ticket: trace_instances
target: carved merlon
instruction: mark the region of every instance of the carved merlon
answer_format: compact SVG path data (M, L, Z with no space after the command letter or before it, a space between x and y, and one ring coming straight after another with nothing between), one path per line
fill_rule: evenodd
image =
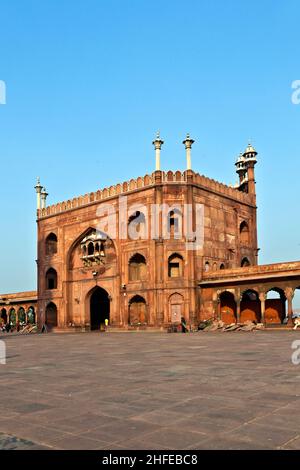
M78 197L49 206L38 211L38 217L41 219L53 215L59 214L63 212L86 206L131 192L155 186L155 171L152 175L146 175L142 177L114 185L104 189L82 195ZM200 188L204 188L215 193L232 199L239 202L251 205L255 204L255 200L251 195L242 192L237 189L224 184L199 174L190 171L192 175L192 183ZM187 171L182 172L177 170L176 172L170 171L165 172L161 171L162 184L178 184L187 183L188 179Z

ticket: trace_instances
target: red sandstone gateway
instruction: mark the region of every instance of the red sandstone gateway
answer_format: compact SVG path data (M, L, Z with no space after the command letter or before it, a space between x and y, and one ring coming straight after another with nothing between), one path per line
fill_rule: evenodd
M39 327L46 324L48 328L98 330L105 329L105 320L108 319L110 328L168 328L183 319L194 328L202 320L213 318L221 319L227 324L249 320L267 324L292 324L292 301L295 290L300 287L300 262L274 264L258 266L258 259L255 178L254 171L257 153L250 143L236 161L239 183L234 187L219 183L191 170L191 148L194 141L189 136L184 140L187 162L187 171L160 171L160 152L163 142L158 135L154 142L156 157L156 170L153 174L144 176L51 206L46 206L47 192L38 181L36 187L38 206L37 216L38 236L38 284L37 301L32 294L29 304L19 297L3 296L0 302L2 320L18 322L20 309L35 308ZM113 237L98 228L102 220L99 214L103 212L110 206L119 229ZM203 209L201 244L190 245L198 236L192 237L180 230L187 225L187 216L194 230L197 222L197 209L200 205ZM154 206L171 208L167 213L160 213L157 220L158 233L153 238L153 219L148 219ZM120 197L125 198L128 208L135 207L125 219L120 210ZM190 207L189 213L181 211L180 207ZM163 228L166 224L169 230L166 238ZM128 235L133 231L137 236L133 238Z

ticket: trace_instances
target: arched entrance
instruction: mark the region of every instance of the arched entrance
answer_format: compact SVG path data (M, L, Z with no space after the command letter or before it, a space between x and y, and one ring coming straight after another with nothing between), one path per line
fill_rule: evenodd
M144 298L138 295L136 295L130 300L129 305L129 324L132 325L143 325L147 324L146 302Z
M230 292L229 291L225 291L221 293L220 298L220 313L221 319L225 324L229 324L236 323L237 317L237 307L234 295Z
M110 319L110 304L109 295L107 291L100 287L96 287L92 293L90 299L90 326L91 330L100 330L100 328L104 328L105 323L105 319Z
M181 323L181 319L184 315L183 306L183 298L181 294L175 293L170 296L169 301L169 317L168 322L174 324L179 324Z
M7 314L6 309L3 308L1 311L1 319L5 325L7 322Z
M267 292L265 304L265 322L269 324L273 323L278 324L283 323L286 316L286 299L285 294L283 290L275 287L271 289Z
M25 309L22 307L20 307L18 311L18 322L21 324L25 324L26 322L26 316Z
M48 328L58 327L57 326L57 309L56 305L52 302L51 302L47 305L45 315L45 322Z
M250 289L243 292L240 308L240 319L241 323L242 323L248 320L257 323L261 322L261 305L258 294L255 290Z
M28 310L27 315L28 319L28 323L33 324L35 323L35 312L34 307L30 307Z
M15 326L16 324L16 312L14 308L11 308L9 312L9 321L11 325Z

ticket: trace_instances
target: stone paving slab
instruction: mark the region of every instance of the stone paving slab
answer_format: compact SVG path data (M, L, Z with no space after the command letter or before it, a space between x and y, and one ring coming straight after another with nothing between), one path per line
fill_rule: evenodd
M169 334L154 332L100 334L96 333L14 336L4 335L8 356L6 365L0 365L0 383L2 400L0 422L0 449L185 449L300 449L300 367L291 363L292 341L300 338L299 331L280 331L261 331L250 333L220 333Z

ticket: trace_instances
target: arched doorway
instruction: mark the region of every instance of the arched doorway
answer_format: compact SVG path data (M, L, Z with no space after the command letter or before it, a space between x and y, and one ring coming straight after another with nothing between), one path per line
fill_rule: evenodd
M265 322L270 324L273 323L279 323L277 324L283 323L286 316L286 299L285 294L283 290L279 288L272 288L267 292L265 304Z
M181 323L181 319L184 315L183 308L183 296L177 293L175 293L170 296L169 301L169 317L168 322L174 324L179 324Z
M28 310L27 314L28 322L28 323L33 324L35 323L35 312L34 307L30 307Z
M14 308L11 308L9 312L9 321L11 325L15 326L16 324L16 312Z
M22 307L20 307L18 311L18 321L21 325L26 323L26 316L25 309Z
M46 309L45 320L46 325L50 328L57 327L57 309L56 305L52 302L51 302L47 305Z
M91 330L100 330L100 328L104 328L105 323L105 319L110 319L110 304L109 295L107 291L100 287L96 287L92 293L90 299L90 326Z
M6 309L3 308L1 311L1 319L5 325L7 322L7 314Z
M240 309L240 319L241 323L247 321L251 321L257 323L261 322L261 305L258 294L256 291L249 289L244 292L242 298Z
M225 324L229 324L236 323L237 318L236 314L237 310L237 307L234 295L230 292L229 291L225 291L221 293L220 298L220 313L221 319Z
M244 257L241 262L241 267L249 267L251 264L248 258L246 257Z
M138 295L136 295L130 300L129 305L129 324L134 325L140 325L147 324L146 302L144 298Z

